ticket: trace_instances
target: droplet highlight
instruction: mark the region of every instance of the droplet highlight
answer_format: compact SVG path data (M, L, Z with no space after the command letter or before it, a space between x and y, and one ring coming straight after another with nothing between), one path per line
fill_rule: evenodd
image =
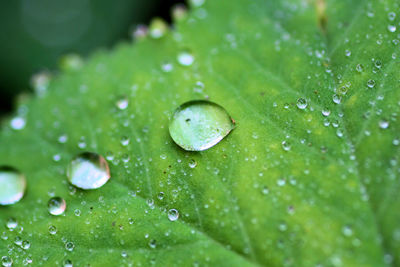
M52 197L48 202L48 210L51 215L56 215L54 216L62 215L65 211L66 207L66 203L65 200L60 197Z

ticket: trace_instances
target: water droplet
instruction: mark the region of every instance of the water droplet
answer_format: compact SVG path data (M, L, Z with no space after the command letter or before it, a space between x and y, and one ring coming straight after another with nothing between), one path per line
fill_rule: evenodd
M385 120L380 120L379 123L379 127L382 129L387 129L389 126L389 121Z
M269 194L269 190L268 187L264 186L264 187L261 192L262 192L263 195L268 195Z
M24 240L21 245L22 248L26 250L30 248L31 245L29 241L28 240Z
M130 141L130 138L126 136L122 136L121 139L121 144L122 146L126 146L129 145Z
M169 125L169 131L172 139L182 148L189 151L202 151L210 148L218 143L234 129L235 125L234 123L225 109L217 104L209 101L199 100L187 102L178 107L175 111Z
M70 183L79 188L84 189L95 189L99 188L105 184L110 178L110 173L108 165L106 161L102 156L95 153L85 152L80 154L73 159L68 166L67 171L67 176Z
M48 209L49 213L56 216L58 215L62 215L65 211L66 207L66 203L65 200L60 197L52 197L48 202Z
M299 98L297 101L297 107L302 110L306 108L308 104L306 99L302 98Z
M206 0L190 0L190 3L194 6L198 7L203 5L205 1Z
M282 143L282 147L285 151L289 151L291 148L291 146L289 142L285 140L285 141L282 142L281 145Z
M357 72L361 73L361 71L362 73L364 68L362 64L357 64L356 67Z
M174 209L170 209L168 212L168 219L171 221L175 221L179 218L179 214L178 210Z
M172 71L173 69L173 65L169 62L164 62L161 66L161 68L163 72L167 72L167 73Z
M374 66L375 64L375 66L377 69L381 69L383 65L381 61L380 60L376 60Z
M327 108L325 108L321 111L323 116L328 117L331 113L331 111Z
M352 235L353 233L353 231L350 226L345 226L342 228L342 232L346 237L347 235L347 237Z
M75 216L78 216L78 218L81 214L81 210L79 209L75 209L74 212Z
M333 102L336 104L340 104L342 99L342 97L340 95L336 94L335 93L332 97Z
M10 125L12 129L16 130L20 130L24 129L25 125L26 125L26 121L25 118L18 116L16 117L15 117L10 121Z
M185 5L183 4L177 4L173 6L172 11L172 16L174 21L178 21L183 19L187 17L187 9Z
M395 19L396 15L394 12L389 12L388 14L388 18L391 22L392 21Z
M33 75L30 82L36 94L40 97L44 96L47 92L48 87L50 83L51 77L50 73L46 72L48 71L44 71Z
M371 79L367 81L367 85L369 88L373 88L375 85L375 81Z
M137 25L135 29L134 29L132 33L132 37L135 39L140 40L144 39L148 34L148 27L145 25L140 24L138 25Z
M67 54L69 55L64 55L60 60L60 69L66 71L74 71L78 70L83 67L84 62L81 56L77 54Z
M189 164L188 164L190 168L195 168L197 166L197 162L193 159L192 158L189 162Z
M49 229L49 233L52 235L55 235L57 232L57 228L55 226L51 225L50 227L49 225L48 231Z
M194 60L194 56L188 51L183 51L178 54L177 59L179 63L180 64L184 66L189 66L193 64Z
M152 249L156 248L156 240L153 239L149 241L149 244L150 248L154 248Z
M73 265L72 261L67 259L67 260L64 261L63 266L64 267L73 267Z
M394 25L388 25L388 31L394 33L396 30L396 26Z
M0 205L8 205L13 204L21 200L24 194L26 186L26 181L25 176L12 167L2 166L0 169Z
M119 108L117 109L124 110L128 107L129 103L128 99L125 97L124 97L120 99L116 102L116 106Z
M342 86L338 88L337 92L342 95L343 95L347 94L348 90L349 89L345 86Z
M8 256L2 256L2 266L7 267L8 267L12 266L13 262L12 258L11 258Z
M18 223L16 219L14 218L9 218L6 224L6 227L10 230L12 231L13 230L18 226Z
M74 243L72 242L67 242L65 245L66 250L69 251L73 251L75 247Z
M158 39L164 36L168 29L168 27L167 23L163 20L159 18L156 18L152 20L149 27L149 33L152 38L157 39Z
M346 57L350 57L351 55L351 51L349 50L345 50L345 55Z

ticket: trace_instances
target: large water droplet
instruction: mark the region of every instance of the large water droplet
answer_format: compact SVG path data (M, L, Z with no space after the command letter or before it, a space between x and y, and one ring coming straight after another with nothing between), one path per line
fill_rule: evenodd
M2 166L4 167L0 167L0 205L8 205L13 204L19 201L23 196L25 191L26 185L26 181L25 176L12 167Z
M102 156L95 153L88 152L84 152L75 157L70 163L67 169L67 176L70 183L79 188L84 189L96 189L104 185L110 178L110 173L108 165L106 161Z
M234 129L235 125L233 121L225 109L217 104L209 101L199 100L187 102L178 107L175 111L169 125L169 131L172 138L179 146L188 151L202 151L212 147L218 143Z
M50 214L55 215L62 215L64 212L66 208L66 204L65 200L60 197L52 197L48 202L48 209Z

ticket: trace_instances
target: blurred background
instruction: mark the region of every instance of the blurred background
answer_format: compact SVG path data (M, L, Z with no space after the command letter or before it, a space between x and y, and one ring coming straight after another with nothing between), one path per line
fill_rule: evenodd
M186 2L182 0L66 0L0 0L0 118L13 110L15 96L22 92L32 92L31 79L35 73L47 70L52 72L58 69L60 58L64 55L73 53L85 57L93 51L100 48L109 48L119 41L132 39L132 30L139 24L148 24L153 17L160 17L170 23L171 19L170 15L172 6Z

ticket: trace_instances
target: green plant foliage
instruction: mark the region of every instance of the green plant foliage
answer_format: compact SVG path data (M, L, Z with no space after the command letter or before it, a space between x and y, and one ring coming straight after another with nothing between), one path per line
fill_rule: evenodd
M1 132L0 163L19 169L27 177L27 193L19 203L1 208L2 234L0 254L12 258L17 266L30 259L37 265L62 265L67 259L77 266L206 266L380 266L400 264L400 199L399 188L400 126L398 119L400 108L398 31L400 14L394 17L391 13L399 10L399 2L394 0L301 1L297 0L238 0L210 1L193 6L190 14L176 25L177 29L156 39L146 38L134 44L122 44L111 53L97 53L79 70L70 70L52 80L46 92L40 97L22 101L15 119L6 121ZM213 147L201 152L188 152L177 146L169 136L168 125L174 110L183 103L196 99L208 99L222 106L236 122L236 129ZM66 169L72 158L84 151L96 152L109 161L111 179L101 188L87 191L76 189L67 183ZM47 202L53 196L63 197L68 205L63 216L53 216L48 213ZM5 227L8 218L16 218L18 225L12 232ZM27 250L14 243L16 237L31 242ZM21 119L27 124L21 128Z

